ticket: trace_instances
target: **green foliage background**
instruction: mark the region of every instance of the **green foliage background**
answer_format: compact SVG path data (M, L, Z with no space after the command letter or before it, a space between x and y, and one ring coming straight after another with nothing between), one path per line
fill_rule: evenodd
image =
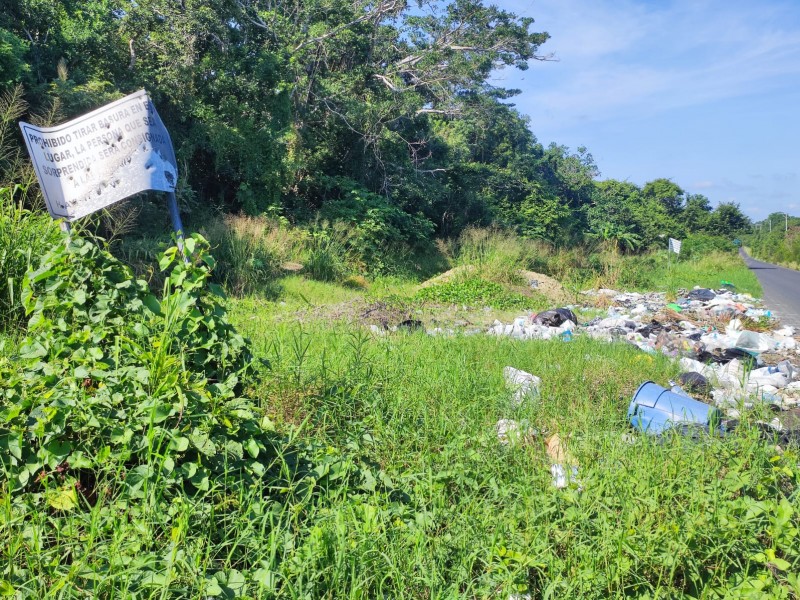
M510 227L523 236L563 246L588 241L622 252L636 252L663 243L664 236L681 237L697 232L728 237L749 224L734 203L713 208L706 197L687 194L670 179L656 179L642 187L614 180L598 182L599 171L588 149L539 144L526 119L507 101L519 92L490 85L490 74L500 68L524 69L548 56L540 51L549 34L535 31L533 20L472 0L385 0L381 2L228 0L18 0L0 14L0 88L8 95L22 90L28 107L21 116L51 122L69 118L141 88L147 88L173 136L183 180L180 196L186 212L205 206L308 223L319 217L357 226L353 244L364 262L386 270L384 245L415 253L435 236L455 237L468 225ZM3 181L19 180L8 175L9 165L3 165Z

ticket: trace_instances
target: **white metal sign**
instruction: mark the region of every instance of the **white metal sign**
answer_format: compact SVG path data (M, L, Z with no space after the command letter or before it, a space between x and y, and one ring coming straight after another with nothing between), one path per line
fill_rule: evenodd
M44 128L21 122L20 126L51 216L72 221L144 190L174 192L177 182L177 165L170 137L145 90L141 90L62 125Z

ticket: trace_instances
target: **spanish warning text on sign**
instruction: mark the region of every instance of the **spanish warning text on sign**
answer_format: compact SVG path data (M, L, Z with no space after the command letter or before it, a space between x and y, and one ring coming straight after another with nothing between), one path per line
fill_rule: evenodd
M21 122L20 126L51 216L73 221L139 192L146 190L174 192L177 182L177 165L170 137L145 89L128 96L64 124L44 128Z

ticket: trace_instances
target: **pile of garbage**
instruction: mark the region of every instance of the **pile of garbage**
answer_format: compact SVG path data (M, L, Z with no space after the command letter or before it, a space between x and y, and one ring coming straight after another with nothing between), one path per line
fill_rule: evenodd
M533 444L539 441L543 444L545 451L551 462L550 470L554 487L561 489L573 484L579 485L577 463L568 450L565 443L557 433L545 435L521 422L511 419L500 419L495 426L498 439L502 445L512 445L520 443ZM511 406L518 408L526 402L534 402L539 399L539 390L541 382L539 377L507 365L503 371L504 380L511 393Z
M579 326L574 310L582 307L570 306L516 319L511 323L495 322L486 333L520 339L560 339L570 341L577 335L587 335L597 339L628 342L649 353L659 353L679 359L683 375L677 389L700 396L732 418L737 417L741 408L748 408L757 402L767 403L777 411L791 411L800 406L800 345L791 326L780 326L769 311L750 295L737 293L728 287L717 290L698 288L685 292L673 303L668 302L664 293L623 293L606 289L582 292L596 304L607 304L605 314ZM779 413L772 425L780 430L782 421ZM597 310L587 306L584 310Z

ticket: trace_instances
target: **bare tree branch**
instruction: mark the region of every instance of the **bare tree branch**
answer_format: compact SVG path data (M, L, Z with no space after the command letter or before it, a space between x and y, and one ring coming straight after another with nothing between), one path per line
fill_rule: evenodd
M456 116L462 114L459 109L442 109L424 108L416 111L414 115L429 114L435 114L451 116Z
M377 74L373 74L373 77L377 79L386 85L391 91L396 92L401 92L406 90L409 88L400 88L395 85L389 78L383 75Z

